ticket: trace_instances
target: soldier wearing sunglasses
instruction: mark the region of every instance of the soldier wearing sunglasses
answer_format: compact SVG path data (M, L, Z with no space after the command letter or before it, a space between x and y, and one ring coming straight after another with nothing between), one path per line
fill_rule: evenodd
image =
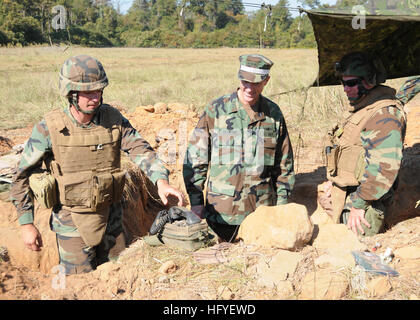
M386 80L385 68L380 60L366 53L356 52L345 55L335 66L336 74L340 79L350 104L350 115L328 132L329 139L325 151L327 166L327 175L328 181L324 184L318 199L320 204L336 223L345 223L354 233L366 236L372 236L382 231L387 208L392 200L393 193L396 188L401 160L406 125L405 114L401 104L395 97L396 91L390 87L382 85Z

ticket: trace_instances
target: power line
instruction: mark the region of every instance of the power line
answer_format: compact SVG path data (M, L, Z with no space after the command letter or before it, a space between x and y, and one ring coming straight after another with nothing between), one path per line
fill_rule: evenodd
M268 4L267 6L264 2L260 4L254 3L242 2L242 5L247 7L260 8L262 9L267 8L270 10L274 7L273 6L284 8L285 8L292 11L299 11L302 9L299 7L281 6Z
M265 2L259 3L261 4L256 3L244 2L243 1L241 2L244 7L248 7L262 9L268 9L270 10L274 7L281 8L285 8L291 11L300 11L303 9L300 7L280 6L277 5L265 4ZM227 1L225 0L212 0L215 2L221 3L225 3Z

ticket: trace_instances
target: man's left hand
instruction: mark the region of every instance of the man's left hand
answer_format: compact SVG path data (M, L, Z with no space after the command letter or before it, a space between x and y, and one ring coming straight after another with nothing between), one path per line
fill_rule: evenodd
M352 207L350 211L349 217L348 220L347 225L356 235L358 234L357 230L359 230L361 234L365 234L363 228L361 224L362 222L366 227L370 228L371 227L367 220L365 218L365 210L361 209L357 209Z
M184 202L184 195L180 191L173 187L169 185L168 181L161 179L159 179L156 184L157 184L159 196L165 206L166 205L168 204L168 198L166 198L170 195L174 196L179 199L178 200L178 206L183 206Z

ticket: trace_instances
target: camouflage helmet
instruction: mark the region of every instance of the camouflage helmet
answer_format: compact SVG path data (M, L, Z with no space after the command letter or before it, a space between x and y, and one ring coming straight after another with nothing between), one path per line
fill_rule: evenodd
M67 97L71 91L92 91L104 89L108 84L108 79L101 63L96 59L87 55L80 55L69 58L65 61L60 71L59 86L60 94Z
M335 65L336 76L340 77L345 76L353 76L362 78L369 84L375 86L386 81L386 72L384 67L380 58L371 56L370 54L363 52L354 52L346 55L338 62Z

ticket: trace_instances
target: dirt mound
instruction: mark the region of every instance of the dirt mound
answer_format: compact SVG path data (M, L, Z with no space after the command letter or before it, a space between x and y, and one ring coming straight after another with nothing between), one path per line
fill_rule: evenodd
M392 226L397 223L413 217L420 216L420 205L416 209L416 204L420 199L420 144L416 144L414 147L406 148L403 152L403 157L399 177L398 186L392 203L389 210L388 215L386 218L386 222L388 226Z
M105 263L89 274L73 275L60 279L59 274L44 275L15 267L9 263L0 263L1 284L0 291L2 298L29 299L167 299L175 300L180 299L196 300L223 299L243 300L252 299L416 299L420 296L420 289L417 284L420 279L420 260L417 255L407 255L417 244L419 240L420 217L399 223L384 234L361 240L369 250L381 244L375 252L381 255L389 246L395 253L395 257L389 265L400 273L398 277L388 277L374 276L361 270L360 266L348 264L344 266L335 262L341 257L338 253L309 245L296 252L292 252L294 261L293 265L282 263L282 259L277 259L287 254L283 250L266 248L239 243L219 248L225 259L221 263L211 264L199 264L192 253L164 247L149 247L142 239L135 242L123 252L117 261ZM380 291L372 286L381 278L386 279L389 284L388 290ZM158 270L166 263L170 263L174 267L164 273ZM327 260L322 258L327 254L331 258Z
M389 227L397 223L413 217L420 216L420 205L416 209L416 204L420 199L420 124L419 120L420 112L420 94L418 94L404 106L407 115L407 127L402 160L397 190L386 221Z
M186 193L182 175L182 168L190 131L194 129L198 121L198 113L190 106L178 103L167 103L159 102L154 105L137 107L133 112L129 113L122 111L123 114L140 133L143 138L150 143L152 147L156 150L170 172L169 178L171 185Z
M328 297L339 299L419 299L420 289L417 284L420 280L420 261L417 255L409 254L419 242L420 217L397 223L384 233L373 237L359 240L366 248L380 254L390 247L395 251L395 257L390 266L400 273L400 277L388 278L385 290L379 290L378 284L371 281L375 278L363 271L345 256L340 255L340 250L328 250L319 245L320 240L338 242L328 238L329 232L319 232L322 226L315 223L318 230L309 244L294 253L293 265L283 266L281 257L286 254L279 249L267 248L240 243L214 248L204 248L202 256L210 253L224 259L213 259L219 263L203 264L191 253L167 247L149 247L140 237L146 234L157 212L163 208L158 198L156 187L139 171L130 171L131 182L124 191L126 214L124 218L124 228L133 243L121 255L117 261L103 264L95 271L88 274L74 275L62 278L56 271L51 272L57 258L51 254L48 260L46 247L55 249L54 234L49 230L48 221L49 210L40 210L35 213L36 223L43 226L44 246L44 256L24 257L22 253L28 250L19 247L21 240L14 208L10 202L0 202L0 221L1 247L6 238L17 244L8 246L10 261L0 263L0 299L185 299L192 300L207 299L316 299ZM161 103L153 106L138 107L135 111L130 113L120 106L121 111L148 142L158 151L171 173L169 182L185 192L182 176L182 164L189 133L198 121L198 114L186 105ZM305 205L309 215L313 215L317 208L316 197L317 185L325 179L325 168L317 164L300 164L291 201ZM164 275L159 271L164 264L170 262L173 268ZM51 234L51 244L47 244L45 234ZM20 143L29 136L30 131L26 130L26 137L22 134ZM32 270L37 267L46 271L50 274ZM407 171L406 178L415 179ZM19 132L13 131L14 137L19 136ZM324 238L316 240L319 233ZM399 201L403 203L403 191ZM334 286L330 286L333 274ZM316 289L313 284L322 284ZM131 169L129 161L127 167Z
M49 223L50 209L42 209L37 203L34 218L34 223L42 234L44 246L40 252L31 252L24 247L15 209L11 202L0 201L0 211L4 213L0 217L0 230L1 238L0 245L7 248L11 263L18 266L23 266L31 270L38 270L46 274L50 273L54 266L58 264L58 254L56 244L55 235L50 229ZM151 182L127 157L123 155L123 167L128 171L130 178L124 189L124 198L125 212L123 224L128 243L142 236L146 235L157 213L164 208L159 198L156 187ZM185 127L189 123L190 126L195 125L194 120L195 114L189 112L187 106L177 104L163 105L162 103L157 106L162 110L159 114L147 111L145 107L138 107L134 113L127 113L124 107L116 106L153 146L156 149L168 142L173 143L173 138L180 128ZM20 143L29 137L30 132L29 127L8 132L12 138L0 137L0 146L4 146L5 153L9 152L14 144L13 140ZM182 167L182 161L165 161L172 173ZM182 190L183 185L182 176L171 174L171 182ZM176 199L169 199L169 205L175 205ZM169 153L161 152L160 156L164 159ZM164 152L167 148L161 147ZM186 122L180 125L182 121Z
M412 147L416 144L420 144L420 123L418 120L420 116L420 94L418 94L413 98L403 107L406 112L407 116L407 128L406 132L405 145L408 147Z
M12 149L13 143L9 138L7 138L0 136L0 155L8 153L11 149Z
M34 222L41 234L43 239L43 247L41 251L37 252L28 250L24 245L22 240L20 227L18 223L16 210L11 202L0 201L0 211L5 214L0 215L0 233L1 235L0 246L6 247L10 258L11 263L17 266L24 266L30 270L39 271L43 273L48 273L51 271L52 267L58 264L58 254L56 246L55 234L50 229L49 224L50 210L38 208L36 209L34 217L35 221Z
M47 275L59 262L55 233L51 231L49 224L51 209L44 209L35 203L34 223L37 227L41 234L43 239L43 247L41 251L37 252L31 251L26 249L22 241L20 228L18 223L16 210L11 202L0 201L0 212L6 213L0 216L0 233L2 236L0 242L0 246L6 247L11 261L14 265L20 265L32 270L38 270ZM125 203L123 226L129 243L142 236L146 235L157 213L161 210L165 208L159 198L156 188L146 176L134 165L127 161L123 161L123 167L127 170L130 177L127 182L124 191L124 205Z

